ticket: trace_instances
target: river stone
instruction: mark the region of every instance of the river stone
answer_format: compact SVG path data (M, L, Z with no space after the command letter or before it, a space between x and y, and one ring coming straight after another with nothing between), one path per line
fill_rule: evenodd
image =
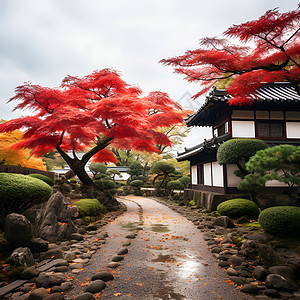
M85 292L96 293L100 292L102 290L106 287L106 283L103 281L99 279L98 279L94 281L89 284L85 290Z
M119 255L124 255L128 253L128 248L122 248L116 253Z
M49 286L50 286L51 279L50 277L43 274L40 274L36 279L35 277L35 282L37 286L37 287L41 287L45 288Z
M44 298L42 299L45 300L63 300L65 299L64 294L63 296L60 292L56 292L56 293L51 294Z
M116 268L121 265L120 264L119 262L110 262L108 265L109 268Z
M244 285L247 281L245 278L236 276L229 276L229 279L235 283L235 284L240 285Z
M275 289L267 289L263 291L266 296L273 298L280 298L280 293Z
M45 252L40 253L40 258L41 260L52 259L56 259L63 258L63 254L61 249L59 248L55 248L51 249Z
M92 255L91 253L83 253L81 256L81 258L85 259L89 259L93 256Z
M64 252L64 259L68 261L72 261L72 260L76 259L76 254L75 252L67 251L69 252Z
M76 263L74 264L70 264L69 267L71 269L82 269L84 267L82 263Z
M90 225L86 227L86 230L89 231L95 231L99 228L95 225Z
M130 246L131 244L131 242L129 241L127 241L123 243L122 246Z
M31 224L27 218L23 215L15 213L10 213L12 214L7 215L5 221L5 237L11 246L15 248L23 246L28 246L32 238L32 229Z
M253 277L258 280L261 281L265 281L266 278L269 273L268 273L267 269L261 266L256 266L253 272Z
M54 193L48 201L42 205L42 207L37 216L36 223L36 235L40 237L45 240L53 242L69 239L71 234L77 231L75 226L71 219L71 211L68 206L67 199L59 192Z
M228 268L226 271L229 276L238 276L238 272L234 269L232 268Z
M265 284L267 288L274 288L278 290L288 291L288 292L292 291L296 291L297 289L296 285L292 283L287 281L283 276L276 274L269 274L266 279L266 280Z
M277 274L283 276L286 280L290 281L294 281L296 280L296 276L293 269L291 267L287 266L275 266L271 267L267 270L272 274Z
M35 261L31 252L29 248L27 247L19 247L21 248L16 248L12 253L10 259L12 259L16 265L24 267L29 267L34 265Z
M48 291L44 288L39 288L34 290L29 294L28 299L29 300L39 300L43 299L48 296Z
M58 273L62 273L71 271L69 270L71 269L67 266L57 266L59 267L55 267L53 270L53 272Z
M84 239L82 234L78 233L72 233L71 235L70 233L69 239L78 241L82 241Z
M96 299L93 294L92 294L88 292L85 292L81 294L76 296L74 299L75 300L94 300Z
M245 293L256 294L259 292L259 288L256 286L252 284L245 284L241 289L241 291Z
M80 234L85 234L86 233L86 229L82 227L78 228L77 232Z
M35 277L39 276L39 275L41 271L37 270L35 266L30 266L32 267L29 267L23 270L21 274L21 278L24 279L31 279Z
M110 281L114 279L114 276L109 272L108 272L102 271L104 272L100 272L92 276L91 280L93 281L96 280L101 279L99 280L106 281Z
M117 255L113 257L112 260L114 262L119 262L123 260L124 258L124 256L118 255Z
M232 256L228 258L228 262L231 263L232 263L233 266L237 266L241 265L244 261L241 257L236 256Z
M136 238L136 234L129 234L125 236L127 237L125 238L134 239Z

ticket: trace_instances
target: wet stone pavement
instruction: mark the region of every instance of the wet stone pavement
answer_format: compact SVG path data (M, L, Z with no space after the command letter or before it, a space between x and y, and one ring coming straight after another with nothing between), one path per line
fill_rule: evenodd
M208 250L207 245L203 238L203 233L191 222L176 212L154 200L145 197L127 196L119 199L127 206L128 211L100 230L106 230L108 236L105 243L101 245L100 249L92 256L88 264L83 267L78 273L74 272L69 275L72 280L73 288L67 291L65 298L70 299L78 298L92 282L91 278L100 272L107 271L113 275L114 279L106 282L106 287L101 292L93 293L96 298L105 299L126 299L143 300L158 299L190 300L201 299L205 300L216 299L231 300L254 299L251 295L242 293L235 287L226 282L228 278L225 271L217 265L217 261Z

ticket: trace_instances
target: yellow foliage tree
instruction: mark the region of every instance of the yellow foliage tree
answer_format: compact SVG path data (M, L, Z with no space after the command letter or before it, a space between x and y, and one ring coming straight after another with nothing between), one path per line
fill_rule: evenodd
M23 134L21 130L17 130L7 133L0 133L0 163L10 165L19 165L23 167L33 168L43 170L47 170L41 158L37 158L30 155L30 150L26 149L12 149L11 146L16 143L22 140Z

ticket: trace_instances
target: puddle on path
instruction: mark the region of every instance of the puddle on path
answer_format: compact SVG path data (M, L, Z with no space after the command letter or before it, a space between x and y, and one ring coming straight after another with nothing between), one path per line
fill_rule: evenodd
M162 262L167 263L171 262L171 263L175 262L176 259L173 256L169 255L165 255L159 254L157 258L152 260L154 262Z
M126 223L120 223L120 226L126 230L132 231L136 230L139 225L139 223L137 222L128 222Z
M161 224L157 223L158 224L150 224L150 229L151 231L161 233L168 232L172 231L167 227L169 226L165 224Z

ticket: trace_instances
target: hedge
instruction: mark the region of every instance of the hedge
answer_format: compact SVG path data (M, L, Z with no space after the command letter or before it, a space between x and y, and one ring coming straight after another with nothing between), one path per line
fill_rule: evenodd
M35 173L31 173L33 174L28 174L27 176L33 177L41 180L45 182L49 185L52 186L54 185L54 183L52 179L44 175Z
M259 210L257 205L252 201L246 199L242 199L238 198L237 199L233 199L225 201L218 205L217 210L221 215L224 215L229 217L235 219L239 218L243 216L255 217L256 218L259 214Z
M300 225L300 207L288 206L277 206L271 207L266 209L261 212L259 216L258 221L261 226L267 233L280 235L291 234L295 233L299 235Z
M30 176L20 174L8 173L0 173L0 210L2 217L8 214L13 212L18 213L22 213L35 204L39 204L47 201L52 194L53 193L52 189L48 184L41 180Z

